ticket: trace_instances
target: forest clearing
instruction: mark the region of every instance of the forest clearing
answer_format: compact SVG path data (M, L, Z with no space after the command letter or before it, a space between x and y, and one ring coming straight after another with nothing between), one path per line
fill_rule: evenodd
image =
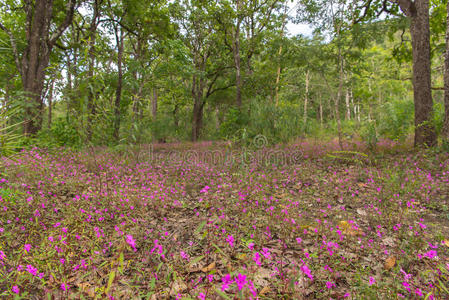
M449 299L449 5L445 0L0 0L0 299L8 299L332 299Z

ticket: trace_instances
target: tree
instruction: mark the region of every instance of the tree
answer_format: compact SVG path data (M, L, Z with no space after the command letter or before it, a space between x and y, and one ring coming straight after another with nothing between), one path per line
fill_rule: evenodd
M386 0L379 1L367 0L355 10L356 15L354 23L361 22L365 20L372 20L377 18L384 12L397 16L401 14L398 13L398 6L402 12L410 21L410 29L412 46L413 62L413 78L415 115L415 135L414 142L415 146L423 145L434 146L437 142L437 137L433 123L433 104L431 88L431 70L429 8L429 0L400 0L393 2Z
M21 76L23 88L25 94L26 100L24 120L24 133L27 135L34 135L42 128L42 111L43 107L42 94L44 87L45 75L50 59L50 55L58 40L72 21L75 8L76 0L69 0L66 4L66 10L64 18L60 21L60 15L57 9L62 6L60 2L56 2L52 0L35 0L37 1L25 0L23 7L26 16L25 31L25 47L21 54L16 37L10 29L0 22L0 28L8 34L14 54L16 66Z
M444 97L445 113L445 117L443 129L443 135L447 142L448 140L449 142L449 4L446 4L447 8L446 30L445 43L446 43L444 73Z

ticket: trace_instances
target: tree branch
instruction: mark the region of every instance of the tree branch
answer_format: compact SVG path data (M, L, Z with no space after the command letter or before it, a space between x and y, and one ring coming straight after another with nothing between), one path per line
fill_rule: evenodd
M397 0L397 3L401 9L404 14L408 17L414 17L416 14L416 8L415 3L409 0Z
M66 29L72 22L75 8L76 0L69 0L69 2L67 5L67 10L66 15L64 20L52 35L49 40L49 45L53 46L57 40L63 33Z

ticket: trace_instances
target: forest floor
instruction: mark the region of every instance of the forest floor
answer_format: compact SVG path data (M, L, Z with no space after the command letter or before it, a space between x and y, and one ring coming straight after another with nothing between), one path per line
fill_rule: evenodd
M427 150L418 152L386 147L372 154L357 152L336 152L335 144L315 144L307 142L271 147L256 144L251 148L235 147L229 144L204 142L196 144L169 144L135 148L120 152L107 149L88 149L83 151L34 149L23 152L11 159L3 157L0 172L0 298L67 299L193 299L391 299L406 298L449 299L449 154Z

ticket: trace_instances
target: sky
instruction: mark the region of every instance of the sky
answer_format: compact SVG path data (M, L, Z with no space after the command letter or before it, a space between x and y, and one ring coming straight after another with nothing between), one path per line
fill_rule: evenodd
M286 28L290 36L294 36L300 34L308 36L312 36L313 29L309 26L306 24L294 24L294 23L290 21L286 26ZM289 9L288 13L291 17L295 17L298 3L290 1L288 2Z
M309 26L306 24L294 24L291 22L289 22L286 26L286 27L288 31L291 36L296 36L294 35L301 34L307 36L312 36L313 29Z

